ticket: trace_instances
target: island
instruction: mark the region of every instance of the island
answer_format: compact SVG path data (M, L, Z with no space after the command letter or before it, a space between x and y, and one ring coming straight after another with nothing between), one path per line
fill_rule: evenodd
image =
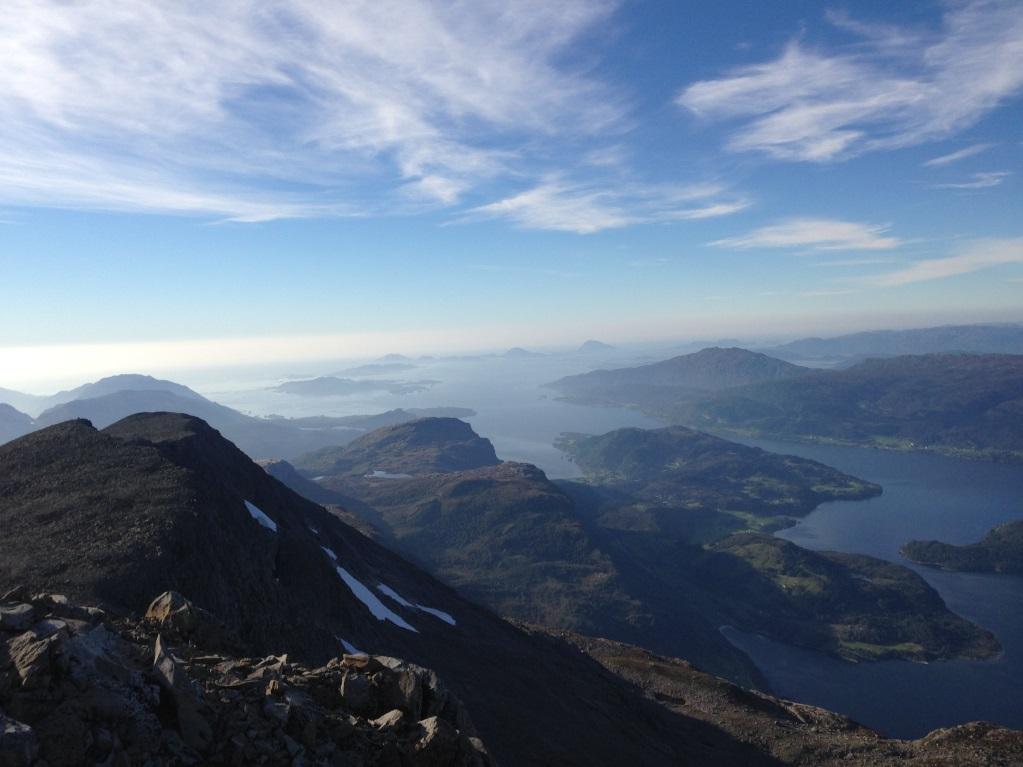
M1008 573L1013 574L1023 574L1023 519L1002 524L991 529L980 542L964 545L954 545L933 540L929 541L914 540L903 545L899 551L905 558L915 563L955 571Z

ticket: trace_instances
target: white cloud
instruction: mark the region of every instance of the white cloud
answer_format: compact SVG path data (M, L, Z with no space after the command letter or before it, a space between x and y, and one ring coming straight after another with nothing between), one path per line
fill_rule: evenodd
M588 76L564 66L566 52L615 9L611 0L428 2L424 0L378 0L368 3L291 0L270 5L251 0L233 2L121 3L106 0L8 0L0 24L0 203L203 212L244 220L294 216L346 214L393 204L393 197L450 205L481 182L511 171L525 142L559 136L590 137L618 129L625 111L614 93Z
M815 251L877 250L884 250L898 247L903 243L900 239L885 235L889 227L821 218L795 218L757 229L745 235L718 240L709 244L714 246L740 249L759 248L803 248Z
M917 261L904 269L872 277L865 281L872 284L885 287L896 286L965 274L1000 265L1008 264L1023 263L1023 238L993 239L977 241L964 248L958 255Z
M831 21L863 37L861 44L835 50L817 50L793 41L777 59L731 72L721 78L693 83L678 94L677 103L706 119L734 119L741 123L728 142L731 150L755 150L780 159L825 162L872 150L903 147L950 136L968 127L1023 88L1023 15L1016 0L976 0L950 6L939 33L929 34L861 24L832 14Z
M732 214L748 207L749 203L741 199L725 199L725 190L720 185L710 184L682 186L638 184L609 180L598 183L583 183L568 181L558 176L549 176L532 188L492 203L476 207L469 212L469 218L485 217L506 219L523 228L562 231L586 234L638 224L685 220L696 220Z
M1000 171L998 172L982 172L974 173L969 181L934 184L932 188L943 189L978 189L994 187L1002 183L1008 176L1012 175L1011 172Z
M933 158L923 163L923 167L941 167L979 154L995 146L990 143L977 143L957 151Z
M821 289L819 290L814 290L801 292L799 295L802 297L834 297L855 294L857 291L845 289Z

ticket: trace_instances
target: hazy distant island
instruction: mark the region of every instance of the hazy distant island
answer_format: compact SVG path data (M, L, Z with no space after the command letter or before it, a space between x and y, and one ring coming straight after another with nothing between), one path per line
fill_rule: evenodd
M356 366L340 371L334 375L338 377L386 375L415 369L416 365L410 363L398 362L385 362L383 363L369 363Z
M929 541L914 540L903 545L899 552L910 561L947 570L977 572L991 572L1015 574L1023 574L1023 520L1003 524L991 529L980 542L964 545L954 545L933 540Z
M581 353L587 353L608 352L615 351L615 347L606 343L596 340L590 339L581 344L577 351Z
M320 397L331 396L346 396L371 392L382 391L397 395L404 395L424 391L439 382L430 380L407 382L379 379L361 379L341 378L333 376L324 376L311 379L288 381L272 388L273 391L300 396Z
M513 347L504 352L501 356L508 358L533 358L546 356L544 354L525 349L521 347Z

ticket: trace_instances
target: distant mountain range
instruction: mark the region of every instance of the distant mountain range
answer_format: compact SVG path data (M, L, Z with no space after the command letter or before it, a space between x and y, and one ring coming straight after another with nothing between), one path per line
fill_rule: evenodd
M0 443L37 429L78 418L87 419L100 429L137 412L176 412L194 415L208 422L254 458L292 458L318 448L346 443L371 430L428 416L471 416L473 411L463 408L398 409L375 415L338 417L262 418L253 417L214 402L183 385L142 375L118 375L45 398L46 409L35 419L0 403Z
M776 381L725 391L697 401L680 402L660 410L670 420L706 429L730 429L800 439L832 441L896 449L930 450L975 458L1001 460L1023 460L1023 355L942 354L869 359L845 370L817 371L789 380Z
M33 419L28 415L17 410L9 404L0 403L0 444L28 433L33 429Z
M771 348L759 349L765 353L783 359L800 362L832 362L844 359L855 359L873 356L891 356L957 352L1023 354L1023 324L989 324L980 325L944 326L918 329L870 331L828 338L805 338Z
M826 370L806 368L748 350L714 348L648 365L571 376L549 384L571 401L634 407L673 423L705 430L723 430L812 441L830 441L894 449L932 450L971 458L1023 461L1023 355L989 354L933 354L867 359L844 369Z
M679 400L739 386L798 377L807 373L809 369L745 349L713 347L667 360L640 366L596 371L565 377L547 385L572 401L591 404L633 405L648 408L657 405L669 405Z

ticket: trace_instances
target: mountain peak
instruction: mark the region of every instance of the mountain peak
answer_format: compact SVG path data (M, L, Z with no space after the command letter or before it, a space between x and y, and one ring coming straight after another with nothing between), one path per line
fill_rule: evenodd
M469 424L456 418L442 417L429 417L378 429L357 439L345 447L323 449L298 459L297 465L306 472L337 474L370 474L375 472L412 475L456 471L492 466L500 463L491 442L475 433Z

